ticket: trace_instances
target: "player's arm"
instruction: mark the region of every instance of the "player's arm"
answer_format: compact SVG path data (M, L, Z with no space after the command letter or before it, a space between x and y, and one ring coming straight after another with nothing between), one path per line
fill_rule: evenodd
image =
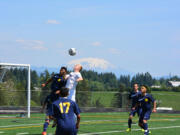
M156 110L157 104L155 100L153 103L153 108L152 112L156 113L154 112L158 111Z
M156 101L152 96L151 94L150 98L153 104L153 110L151 111L155 113L157 110L156 109L157 105Z
M52 81L52 78L48 79L45 84L44 82L41 86L44 87Z
M76 128L79 129L80 125L80 115L81 114L77 115L77 119Z
M81 77L76 80L78 82L83 80L83 78Z

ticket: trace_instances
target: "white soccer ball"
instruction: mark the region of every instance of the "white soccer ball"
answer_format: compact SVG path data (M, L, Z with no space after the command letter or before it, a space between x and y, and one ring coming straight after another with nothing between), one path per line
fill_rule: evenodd
M74 48L70 48L69 51L69 55L73 56L76 55L76 49Z

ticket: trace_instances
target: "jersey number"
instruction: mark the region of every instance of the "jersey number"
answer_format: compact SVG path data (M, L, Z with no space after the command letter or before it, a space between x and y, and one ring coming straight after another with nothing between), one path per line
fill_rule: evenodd
M70 112L69 111L70 106L70 102L66 102L62 103L62 102L59 104L61 113L64 113L64 111L63 107L66 106L65 114L66 113Z

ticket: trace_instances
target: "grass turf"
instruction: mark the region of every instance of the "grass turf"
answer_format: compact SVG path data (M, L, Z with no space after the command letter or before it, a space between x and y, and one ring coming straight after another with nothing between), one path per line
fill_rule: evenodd
M117 135L121 134L134 135L139 135L144 134L140 131L132 131L129 133L125 132L125 131L127 127L127 123L128 113L82 113L81 116L82 117L81 121L81 125L79 130L78 135L92 133L92 135L97 135L101 134L108 135ZM42 126L44 121L45 114L32 114L30 119L26 118L19 118L14 116L16 115L8 115L8 117L5 117L5 115L0 115L0 134L7 135L29 134L30 135L41 135L42 130ZM172 134L175 135L179 135L180 131L180 114L161 114L155 113L157 114L152 114L151 119L148 123L149 123L149 128L157 128L155 129L151 129L152 133L152 134L159 135L168 135ZM133 120L134 123L137 123L132 125L132 129L140 129L137 125L138 118L136 116ZM53 134L55 129L52 129L50 124L47 132L52 135ZM103 132L105 133L100 133Z

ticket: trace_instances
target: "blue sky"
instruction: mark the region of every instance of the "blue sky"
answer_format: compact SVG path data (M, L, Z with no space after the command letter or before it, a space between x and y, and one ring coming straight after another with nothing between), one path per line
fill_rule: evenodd
M180 7L179 9L180 1L178 0L153 0L149 1L139 0L128 0L124 1L120 0L55 0L32 0L28 1L22 0L0 0L0 62L23 63L28 63L34 66L38 66L57 67L63 64L78 62L86 62L91 65L91 67L108 68L115 71L115 69L124 69L130 72L149 72L155 76L161 76L170 74L175 75L180 75ZM67 50L72 47L77 49L77 55L73 57L68 56Z

